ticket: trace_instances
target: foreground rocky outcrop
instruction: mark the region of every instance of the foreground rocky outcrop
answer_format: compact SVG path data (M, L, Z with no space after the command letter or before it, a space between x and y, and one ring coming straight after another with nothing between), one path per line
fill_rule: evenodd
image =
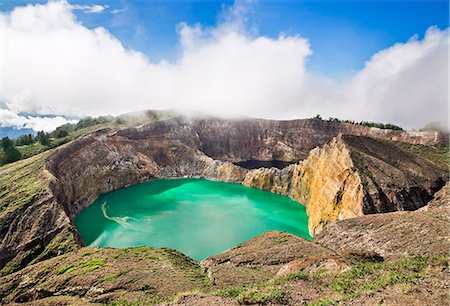
M101 130L80 138L56 149L0 169L0 261L1 275L5 275L42 260L79 248L83 244L72 224L75 214L95 200L100 194L154 178L165 177L200 177L227 182L238 183L286 195L307 206L310 232L315 235L328 223L369 213L415 209L424 205L443 184L448 175L446 156L439 147L421 145L439 145L444 137L438 132L415 132L389 131L353 125L313 120L276 121L248 119L244 120L192 119L179 117L130 128ZM233 164L244 160L278 160L294 164L282 169L246 169Z
M202 262L202 266L207 270L209 279L216 285L220 287L242 285L262 282L271 279L279 272L286 274L289 269L286 265L296 260L307 258L324 258L331 259L335 257L335 253L325 248L310 242L303 238L287 233L275 231L268 231L235 247L221 254L209 257Z
M175 295L180 292L204 289L210 283L198 263L175 250L146 247L124 249L96 248L84 248L66 255L56 257L28 267L14 274L3 277L0 286L0 302L7 303L13 302L22 303L28 303L42 299L43 304L51 303L50 297L84 297L79 302L106 303L130 299L144 303L157 303ZM61 299L58 304L70 304L74 302L69 300L65 302Z
M437 256L447 255L449 251L450 236L449 231L449 182L445 187L440 190L429 204L420 210L412 212L396 212L364 216L350 219L327 225L321 233L314 237L315 241L340 253L358 256L370 256L383 259L420 255Z

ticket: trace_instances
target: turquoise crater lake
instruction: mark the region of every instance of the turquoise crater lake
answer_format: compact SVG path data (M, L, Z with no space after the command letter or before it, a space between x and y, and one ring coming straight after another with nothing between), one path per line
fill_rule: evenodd
M287 197L235 184L216 182L200 179L159 179L125 188L102 195L92 204L80 212L75 219L75 225L86 245L102 247L127 247L143 245L158 247L168 247L176 249L193 258L200 260L212 255L220 253L267 230L277 230L286 231L309 239L305 207Z

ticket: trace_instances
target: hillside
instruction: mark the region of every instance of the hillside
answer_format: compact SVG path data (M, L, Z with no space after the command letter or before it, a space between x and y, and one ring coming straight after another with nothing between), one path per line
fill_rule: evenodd
M72 124L66 124L57 128L50 133L44 133L48 138L44 144L35 136L30 135L30 143L22 144L16 144L15 147L20 153L20 159L25 159L36 155L43 152L57 147L86 135L102 129L112 128L117 129L121 129L129 127L133 127L155 121L167 119L176 115L173 111L159 111L149 110L144 112L128 113L116 117L108 116L102 116L95 118L89 117L83 118L76 123ZM5 160L6 156L4 148L0 146L0 166L9 162ZM14 140L20 140L20 136Z

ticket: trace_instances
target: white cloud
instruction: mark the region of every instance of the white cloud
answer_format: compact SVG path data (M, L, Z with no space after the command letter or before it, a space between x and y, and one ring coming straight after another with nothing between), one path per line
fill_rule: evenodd
M160 109L175 108L184 110L208 112L224 115L243 115L271 118L301 118L318 114L361 120L388 121L410 127L420 127L431 121L447 121L447 70L448 30L430 29L423 40L413 38L405 43L395 45L374 55L358 73L348 79L339 82L323 77L312 76L304 66L312 51L307 39L297 36L280 36L276 38L258 36L246 26L244 15L246 6L240 2L223 13L220 24L213 28L204 28L200 25L179 24L178 31L183 53L176 62L153 63L142 53L127 49L104 28L88 29L79 22L72 12L74 6L63 1L17 8L3 18L4 39L3 48L3 99L8 109L15 113L19 112L73 116L116 114L145 109Z
M49 132L53 130L57 127L67 123L76 123L76 120L67 120L64 118L59 116L53 117L46 117L24 116L20 116L15 113L5 109L0 109L0 127L13 127L17 129L32 129L35 131L42 131Z
M373 120L395 122L408 126L421 127L432 121L448 122L448 65L449 29L442 31L431 26L427 31L423 40L419 40L415 36L405 43L399 43L374 55L366 64L364 68L358 73L344 89L352 110L350 114L354 117L363 117Z
M95 4L97 5L68 5L69 8L73 10L79 10L83 11L87 13L100 13L110 7L107 5L99 5Z
M115 9L111 10L111 14L116 14L121 13L126 11L126 9L124 8L120 9Z

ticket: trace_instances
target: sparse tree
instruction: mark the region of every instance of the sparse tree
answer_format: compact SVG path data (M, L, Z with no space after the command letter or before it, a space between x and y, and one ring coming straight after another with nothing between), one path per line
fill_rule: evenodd
M48 146L50 145L50 141L49 134L44 132L45 131L39 131L37 134L36 138L39 142L40 143L44 146Z
M20 146L29 145L33 143L34 143L35 140L34 140L32 135L30 134L26 134L18 137L14 140L14 145L16 146Z
M3 150L4 154L4 160L1 160L2 164L10 163L21 159L22 156L20 152L15 147L13 143L8 137L4 137L1 141L1 146Z

